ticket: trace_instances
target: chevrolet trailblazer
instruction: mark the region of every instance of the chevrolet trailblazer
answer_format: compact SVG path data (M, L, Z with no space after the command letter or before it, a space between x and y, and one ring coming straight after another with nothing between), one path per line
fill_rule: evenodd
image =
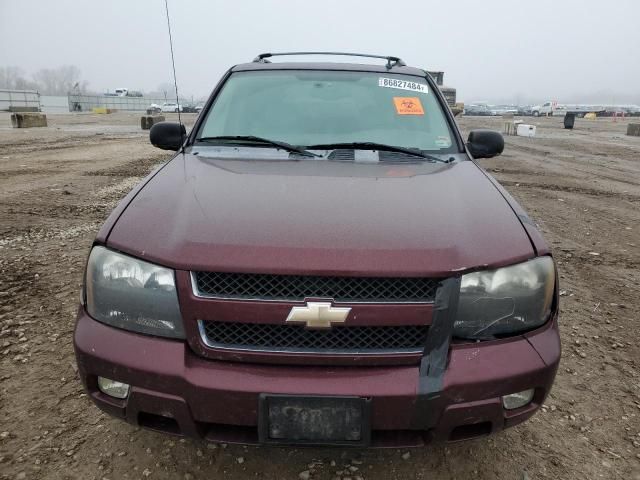
M271 61L277 54L262 54L252 62L234 66L221 78L188 135L181 123L154 124L149 137L155 146L177 152L173 158L150 174L117 206L98 233L88 259L74 337L79 373L91 399L103 410L130 423L163 432L222 442L373 446L403 446L476 438L515 425L534 415L551 389L559 362L558 279L552 254L532 221L511 196L476 161L502 153L504 143L500 133L475 129L465 142L441 93L426 71L406 66L400 58L371 56L371 64Z

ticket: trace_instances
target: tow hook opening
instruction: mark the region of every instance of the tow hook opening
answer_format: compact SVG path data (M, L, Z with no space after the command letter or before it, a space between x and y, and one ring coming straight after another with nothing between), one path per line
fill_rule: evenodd
M138 412L138 424L142 427L175 435L183 435L177 422L174 418L166 417L160 415L144 412Z
M476 423L474 424L460 425L454 428L451 432L449 438L451 442L471 439L489 435L492 430L492 424L489 420L484 422Z

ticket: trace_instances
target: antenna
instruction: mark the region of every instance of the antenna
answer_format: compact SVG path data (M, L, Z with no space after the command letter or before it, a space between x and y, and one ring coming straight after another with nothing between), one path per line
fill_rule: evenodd
M174 57L172 38L168 5L168 0L165 0L165 7L166 11L167 23L169 35L171 56L174 81L174 85L176 94L176 102L178 113L178 120L181 127L181 150L184 155L184 135L183 131L184 127L181 121L181 106L179 102L179 98L176 73Z

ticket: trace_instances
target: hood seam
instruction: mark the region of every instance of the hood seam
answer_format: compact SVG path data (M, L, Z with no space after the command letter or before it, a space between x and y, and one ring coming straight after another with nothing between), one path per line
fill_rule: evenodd
M480 166L473 159L472 162L481 172L489 181L508 205L517 220L521 226L530 243L536 257L539 256L539 253L532 238L524 225L523 221L521 217L516 211L511 202L507 199L499 187L504 188L496 179L491 176Z
M112 225L108 232L105 236L104 244L107 245L110 237L113 231L120 219L131 204L137 197L140 193L153 178L157 175L168 165L180 155L179 152L177 155L170 159L158 168L147 177L145 181L136 187L137 191L136 192L122 209L118 217L114 220ZM184 153L181 154L184 156Z

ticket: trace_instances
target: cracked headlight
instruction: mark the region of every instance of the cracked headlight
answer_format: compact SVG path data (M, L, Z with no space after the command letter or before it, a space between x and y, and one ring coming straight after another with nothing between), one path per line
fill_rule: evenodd
M555 267L551 257L544 256L519 264L494 270L473 272L462 276L459 301L453 335L458 338L475 339L486 339L518 333L533 329L545 323L549 317L551 311L555 281Z
M174 271L112 251L97 245L91 250L86 273L86 310L94 319L112 326L141 333L177 338L185 338L177 296Z

